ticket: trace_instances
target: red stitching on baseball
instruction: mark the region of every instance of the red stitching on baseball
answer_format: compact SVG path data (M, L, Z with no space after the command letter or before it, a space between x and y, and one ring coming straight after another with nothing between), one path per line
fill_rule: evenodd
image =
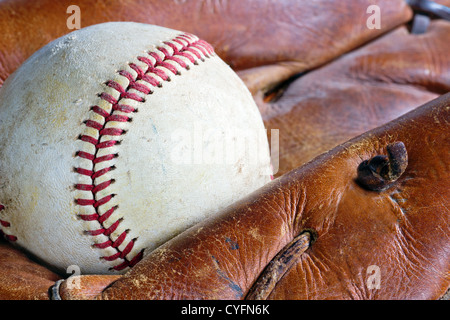
M106 141L101 143L96 144L96 148L98 149L107 148L111 147L117 144L120 144L120 142L116 140L108 140L110 141Z
M186 69L188 68L188 65L181 59L175 56L171 56L173 57L168 57L167 60L173 61L180 65L182 67Z
M104 256L100 258L103 259L107 261L113 261L117 259L121 258L121 253L119 250L118 252L110 256Z
M94 145L97 145L98 144L98 140L90 136L84 135L80 135L80 138L79 139L86 142L90 143Z
M143 255L143 250L142 250L133 258L129 261L125 261L121 264L114 267L115 270L121 270L127 268L125 267L129 267L131 268L142 259ZM130 248L127 252L131 251L131 249L134 243L134 241L132 242L130 242L124 250L123 252L126 252L126 250L129 246Z
M7 234L2 230L0 228L0 236L4 237L6 240L12 242L17 241L18 238L17 237L13 235ZM3 220L0 219L0 226L4 228L8 228L11 226L10 222ZM0 211L4 210L5 209L4 205L1 205L0 203Z
M124 130L123 129L115 128L107 128L100 130L100 133L98 133L102 136L105 135L118 136L123 134L124 132Z
M10 227L10 223L4 220L0 220L0 225L4 227Z
M139 66L133 63L130 63L129 65L137 74L137 78L135 79L142 79L142 77L145 73ZM119 71L119 74L126 76L130 82L136 81L135 80L131 74L127 71ZM122 74L125 73L126 75Z
M124 241L127 234L129 230L125 230L111 245L112 247L116 248L120 246L123 242Z
M99 130L103 127L103 125L95 121L91 120L86 120L85 123L86 126L89 127Z
M129 63L129 67L136 72L136 76L125 70L121 70L117 73L129 80L129 85L125 88L118 82L112 80L105 82L106 86L117 91L120 95L117 99L109 93L103 92L98 97L112 105L111 114L98 106L92 106L91 110L104 118L104 123L92 120L85 120L85 125L98 131L98 137L92 137L88 135L80 135L79 140L95 146L95 153L79 151L74 155L91 161L94 169L96 164L114 159L119 154L98 155L99 150L121 144L118 140L110 140L102 141L103 136L120 136L127 132L124 129L106 125L115 122L124 123L132 120L126 115L112 113L118 111L129 114L137 111L134 107L121 103L123 99L130 99L140 102L144 102L145 98L128 90L133 89L145 95L153 94L152 87L162 87L162 81L171 81L168 72L178 76L180 73L176 65L189 71L189 65L183 59L187 60L193 64L198 64L198 60L205 61L204 57L208 57L214 53L213 48L207 43L189 34L182 34L169 41L164 42L167 48L162 46L151 52L147 52L148 56L138 56L137 60L148 66L146 70L134 63ZM123 258L123 262L110 269L121 270L133 266L142 259L144 248L130 259L126 257L132 250L137 238L130 240L122 250L118 249L125 241L129 230L125 230L114 241L110 236L117 229L123 218L118 219L107 228L104 224L119 207L115 205L100 216L98 207L108 203L116 195L112 194L97 199L98 192L105 190L116 180L112 179L96 184L95 179L106 174L116 167L113 165L96 171L82 168L74 168L75 172L81 175L91 177L91 183L77 184L73 187L78 190L91 192L94 199L74 199L79 206L92 206L96 212L92 214L80 214L79 219L86 221L96 221L100 224L101 228L94 230L87 230L86 234L93 236L102 235L109 237L105 242L93 244L93 247L101 249L114 248L117 252L109 256L100 257L108 262Z
M93 175L93 171L91 170L89 170L81 168L75 168L75 172L77 172L79 174L87 176L91 176Z
M95 158L96 159L92 159L93 163L95 164L103 162L112 160L114 158L118 156L115 154L109 154L104 156L103 156Z
M149 75L144 75L142 78L142 80L150 84L155 87L161 87L162 85L162 83L155 78Z
M94 112L104 117L105 118L110 115L109 114L109 113L98 106L93 106L92 105L91 110Z
M92 160L91 161L95 159L95 155L82 151L79 151L75 154L78 156L82 158L84 158L88 160Z
M131 89L134 89L143 93L147 95L152 93L152 90L148 87L140 83L133 82L130 86Z
M136 112L136 109L132 107L127 105L122 105L118 104L113 106L113 110L115 110L127 113Z
M4 237L7 241L12 242L17 241L18 238L16 236L7 234L2 231L4 230L0 230L0 236Z
M108 167L97 171L95 173L91 173L90 176L91 176L93 180L94 179L101 176L114 169L115 168L113 165L112 167Z

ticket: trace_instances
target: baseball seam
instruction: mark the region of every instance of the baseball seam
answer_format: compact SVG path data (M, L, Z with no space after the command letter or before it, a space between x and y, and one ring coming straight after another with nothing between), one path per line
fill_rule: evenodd
M108 187L115 182L115 179L108 177L110 172L115 169L115 164L109 165L115 158L119 157L118 153L101 153L102 149L107 149L120 144L120 140L113 139L127 133L122 124L131 122L130 114L137 112L136 108L125 101L145 103L145 96L152 94L154 88L161 88L164 81L171 81L170 74L180 75L180 67L189 71L189 62L195 65L214 54L213 48L207 43L190 34L184 33L158 47L153 51L147 52L147 56L143 55L136 58L143 64L129 63L129 70L121 70L117 73L129 82L126 87L118 81L105 81L106 86L114 90L110 93L102 92L99 96L106 104L109 110L99 105L92 106L91 110L96 117L100 116L101 121L89 119L84 122L89 132L96 132L96 137L89 134L82 134L78 138L82 141L95 147L94 153L79 150L75 156L89 160L92 164L92 170L79 167L74 169L78 174L90 177L92 183L84 184L77 184L73 187L78 190L91 192L93 199L75 198L76 205L93 207L95 212L91 214L78 214L79 218L85 221L97 221L101 228L90 230L86 230L85 233L92 236L105 235L107 240L103 242L96 243L92 246L99 249L114 248L115 254L100 257L107 261L123 260L124 261L110 268L117 271L133 266L142 259L144 249L132 257L127 257L134 247L137 238L126 241L127 235L131 230L126 229L114 238L112 236L124 218L109 219L118 208L118 204L109 204L116 195L108 192ZM94 170L100 164L101 169ZM98 209L102 207L102 213Z
M210 45L190 34L182 34L169 41L164 42L164 46L157 47L157 49L137 58L142 64L129 63L130 70L121 70L117 73L128 80L128 84L126 88L118 81L106 81L106 86L112 89L116 94L104 92L99 95L101 100L106 101L110 112L97 105L90 108L94 113L104 119L103 123L90 119L85 121L85 126L97 131L98 138L87 134L79 136L79 139L95 147L95 153L81 151L77 152L76 156L92 161L92 168L101 163L101 169L92 171L77 167L75 171L82 175L89 175L92 183L88 184L76 184L74 189L91 192L93 199L87 199L79 198L75 200L79 206L92 206L96 212L92 214L78 214L79 218L86 221L98 221L100 229L86 230L86 234L93 236L103 235L107 237L106 241L94 244L93 247L101 249L114 248L115 254L100 257L107 261L123 260L123 262L110 268L119 271L133 266L142 259L144 248L132 257L127 257L134 247L137 238L132 239L125 243L129 229L123 231L114 239L112 235L118 227L124 218L109 219L118 208L117 204L108 205L115 195L108 192L108 187L116 180L104 177L110 172L115 169L115 165L104 165L118 157L118 153L107 153L103 154L99 151L120 144L120 140L113 139L127 133L119 124L131 122L130 114L138 111L134 107L123 102L131 100L143 103L146 96L152 93L154 88L162 87L162 83L171 80L170 73L174 75L180 75L179 67L189 69L188 61L195 64L214 53ZM110 136L111 140L102 141L105 136ZM102 207L103 214L98 210ZM103 181L98 184L96 180Z

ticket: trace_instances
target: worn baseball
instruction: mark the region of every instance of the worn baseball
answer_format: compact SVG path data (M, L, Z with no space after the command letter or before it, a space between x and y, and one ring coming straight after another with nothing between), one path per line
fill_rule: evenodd
M80 29L50 43L38 51L7 79L0 91L0 225L3 236L44 263L62 272L77 265L81 273L123 273L140 261L146 254L183 231L266 184L270 179L270 154L262 118L248 90L231 68L218 57L210 45L191 34L156 26L129 22L111 22Z

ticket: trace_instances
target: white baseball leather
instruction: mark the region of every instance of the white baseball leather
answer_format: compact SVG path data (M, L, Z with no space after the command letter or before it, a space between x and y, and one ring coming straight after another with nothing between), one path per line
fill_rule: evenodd
M8 78L0 92L0 225L2 233L10 240L46 263L63 272L71 265L78 265L83 273L124 272L134 265L143 255L184 230L267 183L270 179L270 155L261 116L249 92L239 78L212 50L209 45L190 34L155 26L128 22L111 22L78 30L56 40L39 50ZM236 142L243 139L243 131L248 144L247 152L236 151L234 156L226 158ZM222 161L210 161L214 151L223 151Z

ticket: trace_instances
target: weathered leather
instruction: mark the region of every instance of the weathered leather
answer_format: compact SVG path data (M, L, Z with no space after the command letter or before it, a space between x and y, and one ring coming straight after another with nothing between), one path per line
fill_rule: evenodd
M51 288L50 293L50 297L55 300L93 300L110 284L121 277L120 275L74 275L70 277L71 278L58 280Z
M341 56L335 61L300 77L279 92L279 97L272 100L268 96L265 102L261 94L256 94L255 98L259 106L268 130L279 129L280 154L278 176L309 161L320 154L353 137L388 122L428 101L450 91L450 59L448 53L450 49L450 21L434 20L430 25L426 33L418 35L410 34L406 26L402 26L356 50Z
M442 130L443 121L449 117L444 107L428 107L416 115L423 124L407 120L385 126L376 131L384 137L378 145L376 137L366 134L368 144L354 140L276 180L248 201L234 205L222 220L211 222L211 228L179 237L167 245L168 251L156 251L154 262L147 261L103 293L103 298L129 298L136 287L126 287L132 280L147 286L134 294L141 298L181 298L183 293L190 297L213 298L244 298L270 260L277 254L305 227L315 226L319 238L277 284L268 298L302 299L351 298L439 298L449 285L448 217L438 211L448 206L448 192L442 185L448 184L448 154L433 145L434 140L448 146L448 126ZM371 30L365 26L367 1L355 1L350 5L329 0L255 3L238 1L216 2L191 1L187 2L125 1L108 5L104 2L83 0L76 3L80 6L82 27L106 21L127 20L157 24L194 33L213 44L216 50L240 75L254 94L268 127L280 129L280 176L327 150L363 132L388 121L448 91L448 22L435 21L423 36L410 36L406 24L411 18L411 11L402 0L376 2L382 8L382 28ZM50 41L68 32L66 8L73 2L41 0L31 2L6 0L0 3L0 83L35 51ZM397 223L394 218L400 210L388 192L375 193L358 189L352 182L358 162L377 153L385 153L386 137L393 132L411 142L414 156L411 161L410 146L406 144L411 162L399 182L411 173L417 185L407 186L405 201L411 213ZM2 242L0 297L8 299L46 298L49 283L67 275L55 275ZM100 277L98 283L81 290L60 292L64 298L89 298L112 280ZM367 263L381 267L380 290L367 290ZM173 262L181 273L178 278L151 278L150 270L162 270ZM344 114L352 117L351 126L332 120ZM23 264L43 272L28 272L26 282L22 274ZM283 81L306 70L306 75L289 82L287 89ZM211 239L215 230L220 231L217 242L202 242ZM431 104L448 104L448 95ZM254 218L247 209L267 214ZM313 113L317 105L323 112ZM300 206L306 196L305 208ZM187 257L190 264L182 265Z
M164 244L100 294L100 299L244 299L270 261L297 236L305 231L314 230L316 239L304 253L296 256L295 261L270 291L261 295L268 299L434 299L442 297L450 285L449 269L450 265L450 217L448 213L450 194L448 187L450 180L449 133L450 125L450 92L391 122L342 144L311 162L280 177L245 199L223 211L219 218L206 221ZM364 160L386 153L386 146L397 141L404 142L408 155L408 164L405 172L385 191L377 192L364 189L355 182L358 165ZM379 290L369 286L373 268L379 268Z
M18 250L14 249L2 239L0 239L0 300L49 300L49 290L61 277L34 261Z
M349 3L324 0L311 2L306 0L292 1L267 0L261 1L205 1L201 0L183 1L146 1L130 0L109 2L105 1L79 0L75 3L69 0L56 1L46 0L5 0L0 3L0 83L27 58L45 44L71 31L67 26L67 20L71 14L65 13L69 6L75 4L80 7L81 27L108 21L133 21L154 24L193 33L212 44L221 58L228 62L236 71L262 65L266 74L251 77L258 87L276 83L281 79L322 64L390 30L394 27L407 22L411 17L411 11L404 0L381 0L376 3L382 8L382 29L370 29L366 27L368 1L359 0ZM266 75L270 70L271 76Z

